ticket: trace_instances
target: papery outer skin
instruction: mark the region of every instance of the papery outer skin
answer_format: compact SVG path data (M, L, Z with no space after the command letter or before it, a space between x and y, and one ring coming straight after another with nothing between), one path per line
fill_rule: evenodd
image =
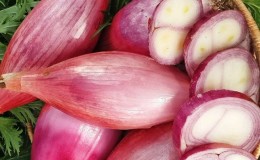
M111 26L105 31L100 40L98 46L99 51L106 50L114 50L132 52L141 54L149 56L148 40L149 26L150 20L151 22L152 15L156 7L162 0L133 0L119 11L114 17Z
M45 0L40 2L30 13L22 23L15 33L9 44L1 64L0 73L16 72L21 71L35 70L41 68L46 67L69 58L84 54L92 51L98 39L98 35L94 37L93 36L103 21L104 17L103 11L107 10L109 0L76 0L72 1L60 0ZM28 103L36 99L30 95L7 91L0 90L0 114L11 109Z
M203 155L205 156L204 159L206 159L209 154L213 155L217 155L216 156L218 159L215 160L219 160L219 158L219 157L229 153L232 154L232 153L235 154L235 153L246 156L247 157L251 159L249 160L256 160L256 159L251 153L247 152L246 151L235 147L230 145L224 144L212 143L214 144L210 144L202 145L191 150L187 152L182 156L180 160L186 160L191 156L197 154L199 157L199 155Z
M122 160L122 158L125 160L177 160L181 157L175 149L172 142L172 122L168 123L155 126L149 129L137 130L130 131L120 142L109 156L107 160Z
M232 48L236 46L242 42L246 37L246 36L248 29L245 20L243 16L240 12L233 10L228 10L224 11L213 11L208 13L198 21L194 25L188 34L186 40L185 38L184 47L184 58L186 69L190 77L192 77L195 71L199 64L195 64L192 58L192 54L190 53L194 52L193 49L196 41L202 32L210 28L210 26L213 26L213 24L219 21L228 17L228 18L232 18L239 22L239 25L240 23L242 28L241 30L241 34L239 39L236 44L224 49Z
M112 130L103 128L96 126L91 125L87 123L74 118L47 104L42 110L40 116L37 121L33 139L31 159L34 160L99 160L105 160L110 153L113 149L121 137L121 131L117 130Z
M173 123L173 129L175 133L174 135L173 133L173 143L176 148L179 148L180 153L184 154L184 150L181 149L181 139L183 132L183 130L185 126L185 124L189 117L193 113L198 109L200 108L199 106L213 100L217 100L226 99L227 102L229 97L230 98L234 98L234 102L237 101L242 100L245 104L249 104L255 106L256 106L256 110L260 110L259 109L256 104L252 101L252 99L247 96L246 95L239 92L227 90L212 90L207 92L206 92L193 97L182 105ZM244 146L236 146L239 147L244 147L243 149L251 152L252 151L254 150L260 140L260 132L254 134L254 136L258 138L254 139L251 139L254 137L250 137L250 144L244 144ZM192 144L192 146L186 146L185 152L199 145L201 145L207 143L212 143L205 140L203 141L198 141L202 144ZM254 124L256 125L260 126L259 124Z
M213 0L201 0L203 8L203 10L204 14L205 14L213 10L212 4L213 6L213 3L214 5Z
M207 69L209 69L213 66L218 62L227 60L233 58L237 58L244 59L249 63L247 64L251 67L250 69L251 75L252 77L250 87L243 93L250 97L257 103L259 98L258 95L259 95L260 79L259 67L255 59L251 54L251 53L244 49L236 48L231 48L211 55L206 58L203 62L201 62L197 69L195 71L190 84L190 97L192 97L198 94L205 92L203 89L202 85L204 84L205 79L202 78L206 77L207 72ZM225 89L223 88L213 88L216 89ZM234 71L236 70L234 67Z
M250 52L251 52L251 40L250 36L249 31L247 31L246 38L245 37L244 41L241 42L237 47L244 49L245 49Z
M181 104L187 100L189 96L189 77L174 67L169 67L161 65L156 62L151 58L141 55L132 53L117 51L109 51L107 52L102 52L85 55L65 61L43 70L37 74L25 75L21 77L21 91L35 96L57 107L67 113L86 120L95 124L110 128L119 129L148 128L157 124L173 120L174 117L179 109ZM8 89L8 80L6 84Z

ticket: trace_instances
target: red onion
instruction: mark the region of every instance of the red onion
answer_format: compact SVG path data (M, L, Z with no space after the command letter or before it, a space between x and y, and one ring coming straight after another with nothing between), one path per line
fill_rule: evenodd
M225 10L227 11L212 12L208 14L202 18L194 25L192 29L187 36L185 40L184 47L184 58L187 72L191 77L194 72L202 61L211 54L230 48L234 47L241 43L245 39L246 35L247 27L245 20L243 16L239 11L233 10Z
M233 49L228 49L218 53L211 55L204 60L198 67L194 73L191 81L190 94L192 96L211 90L221 89L225 89L237 91L241 92L247 95L252 98L256 102L258 102L259 89L260 81L260 74L258 65L254 57L246 50L238 48L231 48Z
M212 90L193 97L182 106L174 122L173 127L175 134L173 134L174 145L183 153L197 146L208 143L226 143L243 149L250 152L253 151L260 140L260 108L245 95L236 91L222 90Z
M77 160L105 160L112 150L120 138L121 132L116 130L105 129L100 127L94 126L82 121L76 119L60 111L49 105L46 105L41 112L40 116L37 121L34 135L33 140L31 160L56 160L60 159Z
M98 50L112 50L125 51L137 53L149 56L148 41L149 23L153 13L156 7L162 0L133 0L125 6L120 10L117 13L114 17L111 25L108 30L106 30L102 36L98 46Z
M256 160L256 158L250 153L238 148L233 148L235 147L225 144L206 144L208 145L203 145L196 148L186 153L183 156L180 160L223 160Z
M67 113L86 120L92 123L111 128L120 129L147 128L165 122L173 120L182 103L188 99L189 93L189 80L187 76L176 68L164 66L157 63L151 58L142 55L126 52L114 51L112 52L102 52L85 55L62 62L45 69L40 70L36 73L31 72L24 75L20 73L13 73L2 75L7 89L13 89L17 91L21 91L35 96L57 107Z
M164 124L156 126L155 126L149 129L137 130L130 131L121 141L116 147L108 158L108 160L148 160L174 160L179 159L179 155L177 151L174 147L172 141L172 123L166 123L168 124Z
M18 28L11 40L3 59L0 70L0 73L6 73L13 72L34 70L52 65L63 60L86 53L91 52L97 42L98 36L93 36L98 29L103 20L104 16L103 11L108 7L109 0L97 0L93 1L85 0L73 0L69 1L65 0L44 0L39 2L37 6L30 13ZM11 109L35 100L35 98L26 94L21 94L14 92L0 90L0 114Z

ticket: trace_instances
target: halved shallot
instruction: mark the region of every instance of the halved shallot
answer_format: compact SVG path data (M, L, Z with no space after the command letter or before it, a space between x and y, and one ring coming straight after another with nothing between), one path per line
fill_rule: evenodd
M173 129L175 133L173 135L174 145L179 148L181 153L191 149L197 146L209 143L226 143L243 149L249 152L253 151L260 139L260 109L252 100L245 95L239 92L226 90L212 90L193 97L182 106L173 124Z
M1 64L0 73L4 73L24 71L35 70L41 68L46 67L69 58L84 54L92 51L99 37L94 35L103 21L104 17L103 11L107 10L109 0L69 0L71 1L63 0L43 0L38 3L36 7L32 10L16 31L9 44ZM0 90L0 114L11 109L30 102L36 99L36 98L29 95L15 92Z
M244 150L225 144L207 144L195 148L188 152L184 154L180 160L256 160L256 158L250 153Z
M88 54L70 59L38 71L29 73L11 73L2 75L2 76L6 89L14 90L24 92L35 96L53 105L67 113L101 126L118 129L147 128L165 122L173 120L182 103L188 99L189 95L189 77L176 68L164 66L159 64L151 58L141 55L127 52L113 51Z
M40 116L37 121L36 128L34 134L32 147L32 151L31 160L56 160L60 159L77 160L105 160L110 153L113 149L121 137L121 131L107 129L96 126L91 125L87 123L74 118L64 113L49 105L45 105L41 112Z
M184 41L189 30L192 26L199 18L202 14L202 5L200 0L163 0L157 7L154 12L153 17L151 23L151 27L149 35L149 47L150 55L157 61L162 64L171 65L180 63L183 58L183 49Z
M173 135L172 126L172 122L164 124L158 125L148 129L136 130L129 131L129 133L123 138L110 155L109 154L108 160L148 160L176 160L180 158L178 151L174 148L172 140L172 133Z
M245 20L243 16L239 11L233 10L225 10L227 11L212 12L208 14L199 20L194 26L187 36L185 40L184 49L184 58L187 72L191 77L194 72L202 61L211 54L215 53L219 51L233 47L240 43L246 38L247 28Z
M194 73L191 82L190 93L191 97L198 94L211 90L224 89L238 91L243 93L247 95L252 98L256 102L258 102L259 89L260 81L260 74L258 65L254 57L246 50L238 48L231 48L233 49L228 49L218 53L211 55L204 60L198 67Z

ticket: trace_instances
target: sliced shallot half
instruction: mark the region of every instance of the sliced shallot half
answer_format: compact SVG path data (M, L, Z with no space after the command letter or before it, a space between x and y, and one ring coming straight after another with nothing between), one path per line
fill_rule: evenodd
M224 89L238 91L243 93L247 95L252 98L256 102L258 102L258 96L260 81L260 74L258 65L254 57L246 50L238 48L228 49L223 51L216 54L211 55L204 60L199 66L196 71L195 71L191 81L190 93L191 97L198 94L211 90Z
M48 68L43 69L35 73L11 73L3 75L6 89L12 89L30 94L35 96L71 115L84 119L91 123L106 127L117 129L149 128L155 125L173 120L179 109L180 105L188 99L189 95L189 77L176 68L161 65L149 57L133 53L117 51L110 51L106 52L92 53L61 62Z
M260 139L260 109L249 97L239 92L226 90L212 90L193 97L182 106L173 124L173 130L176 132L173 135L174 145L179 148L181 153L203 144L212 143L226 143L243 149L250 152L254 150Z
M133 130L128 133L120 142L116 147L108 158L108 160L148 160L175 160L180 158L179 152L174 148L172 140L172 122L164 124L158 125L148 129L137 130Z
M256 158L250 153L242 149L238 148L225 144L207 144L195 148L189 151L182 156L181 160L256 160Z
M41 112L39 119L37 121L36 127L33 139L32 150L32 154L31 159L34 160L98 160L105 160L110 153L113 149L121 137L121 131L107 129L92 125L74 118L68 115L49 105L45 105Z
M158 61L159 63L169 65L176 64L180 63L183 58L183 49L184 41L189 30L194 23L198 20L202 13L202 5L200 0L163 0L158 6L155 10L154 13L151 24L149 36L149 49L151 57Z
M204 18L200 19L194 26L187 36L185 40L184 47L184 58L187 72L191 77L194 72L202 61L211 54L215 53L222 50L234 47L242 42L246 38L247 28L245 20L243 16L239 11L233 10L228 10L224 11L221 11L207 14Z

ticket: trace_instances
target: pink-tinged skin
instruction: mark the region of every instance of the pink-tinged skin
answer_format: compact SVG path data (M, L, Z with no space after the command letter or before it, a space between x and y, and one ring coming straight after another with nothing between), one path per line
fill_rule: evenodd
M245 49L249 51L251 51L251 39L248 31L246 37L237 47Z
M194 73L194 74L191 80L190 89L190 97L192 97L196 95L207 91L209 88L206 90L205 85L206 78L213 67L217 64L222 64L222 66L224 66L228 60L239 60L244 61L247 65L249 69L250 75L247 75L251 77L242 77L244 80L244 78L248 79L249 82L247 87L242 90L238 90L237 88L226 86L227 88L224 85L220 86L214 86L214 88L210 88L210 89L214 90L219 89L231 89L233 90L242 92L253 99L256 102L258 102L259 96L258 98L259 93L260 77L259 67L255 59L252 55L251 53L246 50L238 48L231 48L209 56L200 64ZM241 69L234 66L232 69L232 72L237 73L242 72ZM222 77L224 73L224 68L221 69ZM228 82L225 82L232 84L232 81Z
M149 129L137 130L130 131L120 142L109 156L108 160L148 160L176 160L180 158L180 156L176 150L174 148L172 141L172 123L166 123L168 124L163 124L156 126L153 127Z
M260 131L259 133L260 125L260 110L258 106L247 96L239 92L227 90L212 90L198 95L193 97L188 101L184 104L182 106L173 123L173 132L174 130L173 138L174 146L179 149L180 155L187 151L200 145L203 145L209 143L224 143L238 147L243 149L249 152L253 151L257 145L260 139ZM208 136L212 133L210 131L205 133L205 137L198 139L194 138L193 131L194 126L199 118L206 112L217 105L229 106L228 109L233 109L237 108L237 112L241 110L252 118L253 124L253 130L243 142L244 143L237 146L235 144L231 144L227 141L227 138L234 138L239 136L241 134L236 130L232 130L236 133L230 137L228 132L223 127L223 131L226 131L227 134L217 140L211 141ZM209 123L213 121L213 118L208 118L207 122ZM227 125L228 121L221 121L223 119L218 120ZM217 127L217 123L212 129L212 130ZM219 115L217 112L215 115ZM242 126L245 128L248 126ZM237 143L233 141L232 143Z
M21 77L15 77L16 74L7 74L2 77L10 77L5 80L6 88L17 90L33 95L57 107L67 113L86 120L92 123L106 127L118 129L148 128L154 125L173 120L182 103L188 99L189 95L189 77L174 67L169 67L161 65L156 62L151 58L141 55L127 52L115 51L104 52L94 53L67 60L48 68L44 69L38 73L25 75ZM16 81L19 84L12 84ZM14 87L21 85L21 88Z
M103 22L104 16L103 11L107 10L109 0L97 0L93 1L85 0L74 0L70 1L62 0L46 0L38 2L38 4L30 13L18 28L10 42L1 64L0 73L4 73L34 70L49 66L69 58L84 54L92 51L98 39L98 36L94 37L93 36ZM29 95L8 91L0 90L0 114L11 109L35 100L35 98Z
M230 19L235 20L239 24L241 28L241 32L239 37L237 41L234 42L233 46L229 46L228 48L223 48L222 50L230 48L234 47L241 43L245 38L246 36L247 26L245 20L243 16L239 11L233 10L225 10L227 11L211 12L210 12L203 17L198 21L194 25L188 34L185 40L184 45L184 59L186 67L186 69L190 77L192 77L194 72L197 68L199 64L204 60L202 58L200 62L196 62L193 58L194 51L195 45L200 37L200 36L204 31L209 30L213 34L212 28L214 27L216 23L221 21L223 20ZM207 41L212 41L211 46L212 48L216 45L214 41L210 39ZM210 53L212 54L216 52L221 50L219 50Z
M197 147L189 151L182 156L180 160L209 160L207 159L214 160L228 160L233 158L233 160L235 160L235 156L242 156L244 159L249 160L256 160L256 158L250 153L246 151L235 147L230 145L224 144L212 143L214 144L208 144Z
M121 131L117 130L112 130L99 127L91 125L87 123L74 118L68 115L49 105L45 105L45 106L41 112L39 119L37 121L33 139L31 159L34 160L93 160L105 160L110 153L118 142L121 136Z
M112 23L108 30L102 36L97 48L99 51L106 50L114 50L132 52L140 54L149 56L148 41L148 33L150 20L155 9L155 8L162 0L133 0L124 7L117 13L113 19Z

